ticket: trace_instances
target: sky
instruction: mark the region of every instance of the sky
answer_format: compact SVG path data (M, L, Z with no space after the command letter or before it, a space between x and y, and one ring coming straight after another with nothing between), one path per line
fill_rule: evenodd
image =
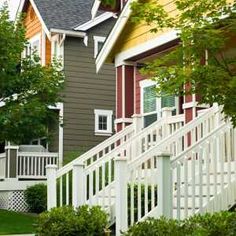
M16 12L18 8L20 0L0 0L0 6L2 6L2 4L6 1L8 2L9 6L10 13L10 17L13 21L14 20Z

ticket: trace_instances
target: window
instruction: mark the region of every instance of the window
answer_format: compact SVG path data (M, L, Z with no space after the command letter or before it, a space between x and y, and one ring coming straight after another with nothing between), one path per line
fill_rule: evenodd
M94 57L95 59L102 48L104 43L106 39L105 37L95 36L94 37Z
M140 82L141 92L141 98L142 102L141 104L142 108L141 108L143 116L143 123L144 127L147 127L158 119L160 119L162 115L162 108L167 107L173 107L173 115L175 115L176 114L177 100L175 96L166 96L158 97L157 98L155 89L156 87L156 83L150 80L144 80Z
M63 66L63 62L64 46L64 42L63 44L64 39L62 34L57 34L52 37L52 41L51 54L52 58L57 60L57 62L61 63L62 68Z
M24 54L25 58L27 56L31 56L33 52L37 55L40 56L40 34L38 34L36 35L30 39L29 38L28 43L26 47L25 46Z
M110 110L100 110L96 109L95 111L94 109L95 119L95 135L111 135L112 133L112 118L113 112Z

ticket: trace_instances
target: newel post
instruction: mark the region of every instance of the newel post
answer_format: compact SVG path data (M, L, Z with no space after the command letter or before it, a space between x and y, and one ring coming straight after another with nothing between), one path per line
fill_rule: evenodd
M5 177L8 178L17 178L18 174L18 154L19 146L15 146L10 144L10 141L7 146L5 148L6 157L5 172Z
M85 186L84 169L84 164L74 164L73 167L73 182L72 187L73 191L72 196L72 206L76 208L85 204Z
M172 116L172 112L173 108L169 107L164 107L166 108L162 108L162 117L165 121L163 129L164 129L163 132L163 137L167 137L170 133L170 131L168 122L168 118Z
M128 229L127 210L127 192L128 176L127 159L123 157L120 157L115 159L115 181L116 205L115 207L116 211L116 236L120 236L122 230L122 232L127 230Z
M134 114L132 117L134 127L135 133L135 134L142 130L143 126L142 121L142 116L139 114Z
M56 185L56 177L57 165L47 165L46 167L47 185L47 210L49 210L54 207L56 207L57 203Z
M157 174L158 184L158 217L163 216L170 218L172 217L172 204L173 200L172 185L171 171L170 158L170 154L168 153L161 153L157 155L157 170L158 176Z

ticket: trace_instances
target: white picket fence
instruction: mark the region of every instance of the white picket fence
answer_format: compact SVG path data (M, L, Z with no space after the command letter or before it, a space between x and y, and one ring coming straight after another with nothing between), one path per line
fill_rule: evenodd
M48 209L57 205L71 204L76 207L84 204L99 205L109 213L111 223L116 222L116 235L120 235L120 230L125 231L129 226L150 216L158 217L162 215L182 219L196 213L211 212L228 209L236 203L236 189L235 185L236 177L236 131L231 126L230 122L225 120L218 106L213 106L189 123L183 126L183 116L170 117L166 116L148 127L140 131L134 130L135 125L132 125L113 137L113 141L120 140L115 147L99 154L103 149L96 147L63 169L56 171L56 167L48 166ZM108 139L108 143L104 142L100 147L104 147L111 143ZM59 203L56 200L59 193ZM128 134L132 134L124 138Z

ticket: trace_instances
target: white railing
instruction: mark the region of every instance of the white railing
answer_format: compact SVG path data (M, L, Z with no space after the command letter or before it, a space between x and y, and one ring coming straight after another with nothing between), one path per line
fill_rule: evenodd
M210 133L210 134L200 140L191 147L187 149L176 157L171 163L173 176L174 190L174 199L173 216L179 219L188 217L193 214L197 213L212 212L223 210L227 210L235 204L236 198L236 189L231 187L235 185L236 177L236 130L231 127L230 122L221 125Z
M177 116L166 116L162 119L154 123L148 127L135 134L132 126L114 136L112 141L114 148L110 148L107 152L101 152L99 146L103 147L107 147L111 142L108 140L90 151L57 172L57 178L59 182L58 187L59 191L59 200L58 205L70 204L71 203L76 206L80 203L77 202L86 203L92 205L97 204L101 205L104 209L108 210L112 219L113 209L109 209L114 203L114 193L115 195L114 186L114 159L119 156L124 157L129 156L130 159L135 159L136 157L150 148L157 142L161 140L184 125L184 115L179 115ZM80 168L81 174L77 179L71 176L76 176L73 169L73 165L76 169ZM77 188L79 184L82 192L82 194L77 193L78 189ZM99 158L95 157L100 153ZM68 185L72 182L71 186Z
M65 166L57 171L56 176L58 183L57 187L59 195L59 200L58 205L64 205L73 204L74 206L78 206L78 201L82 201L84 205L86 199L85 194L87 193L78 194L78 187L82 189L85 184L86 179L85 178L84 173L80 176L76 178L77 174L75 173L79 166L85 168L95 164L116 151L121 146L126 142L131 139L135 133L135 128L133 123L121 131L104 141ZM81 197L83 199L77 199ZM84 172L84 170L81 171ZM80 180L83 179L83 181Z
M30 179L28 178L39 179L46 178L46 166L49 165L58 165L58 153L35 152L18 152L17 161L17 178Z
M122 219L126 219L128 220L122 223L117 222L121 230L125 230L128 226L149 216L160 215L165 213L166 216L171 215L172 206L171 197L171 193L173 189L170 187L170 183L168 183L168 175L170 178L170 159L169 162L169 167L163 167L168 163L166 160L166 155L162 153L164 152L170 153L172 159L174 159L182 153L198 144L202 140L208 137L213 132L211 131L218 128L224 123L223 116L217 106L209 109L203 114L172 134L161 140L154 145L150 145L150 148L147 149L133 160L127 162L127 167L122 167L123 169L127 169L128 174L122 186L126 188L125 182L128 184L128 201L127 205L123 204L122 207L127 207L123 212L129 211L128 215L121 215ZM162 203L168 201L167 206ZM127 196L122 198L122 201L127 198ZM162 172L168 169L167 173ZM189 179L189 175L185 178ZM119 181L117 178L115 182ZM117 200L119 204L120 199Z
M5 174L6 162L6 153L1 153L0 156L0 178L5 178Z

